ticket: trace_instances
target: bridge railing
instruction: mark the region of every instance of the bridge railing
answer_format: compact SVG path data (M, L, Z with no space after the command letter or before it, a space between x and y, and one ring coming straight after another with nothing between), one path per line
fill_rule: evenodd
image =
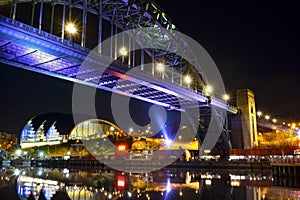
M58 42L76 49L82 51L84 51L87 55L90 51L91 50L82 46L72 42L73 41L63 39L59 37L42 30L35 28L29 25L23 23L1 15L0 16L0 22L4 22L11 25L26 31L51 40L51 41Z

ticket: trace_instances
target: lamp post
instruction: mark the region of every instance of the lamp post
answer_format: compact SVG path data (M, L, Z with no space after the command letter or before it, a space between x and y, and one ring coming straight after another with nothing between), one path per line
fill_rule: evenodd
M163 63L157 63L156 65L156 69L160 74L161 72L162 80L164 78L164 74L165 66Z
M188 86L189 89L191 82L192 84L192 80L191 76L187 74L186 76L185 74L184 81Z
M222 97L222 98L226 103L230 98L230 96L228 94L224 94Z
M119 50L119 53L122 57L122 65L124 62L124 57L128 55L128 52L126 48L125 47L121 47Z
M70 22L70 24L69 22L66 26L66 30L70 35L70 41L72 41L72 34L75 34L77 32L76 28L74 24Z
M263 113L261 111L257 111L257 116L260 117L261 117Z
M213 91L213 87L210 85L206 85L204 89L205 89L204 92L205 95L209 96Z

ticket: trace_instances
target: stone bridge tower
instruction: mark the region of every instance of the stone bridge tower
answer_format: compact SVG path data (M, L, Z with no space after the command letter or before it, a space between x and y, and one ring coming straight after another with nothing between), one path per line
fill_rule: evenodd
M245 149L249 149L256 148L258 144L257 131L256 111L255 107L255 103L254 92L248 89L241 89L236 91L236 99L237 107L240 111L241 127L243 139L243 148Z

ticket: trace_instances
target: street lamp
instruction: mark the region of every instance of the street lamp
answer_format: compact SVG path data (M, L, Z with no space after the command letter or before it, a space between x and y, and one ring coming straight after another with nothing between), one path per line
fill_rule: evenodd
M205 87L205 91L206 95L210 95L213 91L213 87L210 85L206 85Z
M157 63L156 66L156 70L159 72L164 72L165 65L162 63Z
M277 119L272 119L272 122L275 123L277 122Z
M270 118L269 114L268 116L267 114L265 117L266 120L269 120Z
M128 54L128 52L126 48L125 47L121 47L119 50L120 55L123 56L127 56Z
M192 83L192 79L190 75L185 75L184 80L185 84L186 82L189 88L190 86L191 81Z
M260 117L261 117L263 113L261 111L257 111L257 116Z
M70 36L70 42L72 39L72 34L74 34L78 31L77 30L74 24L70 22L70 24L69 22L66 26L66 31L69 32Z
M165 65L162 63L157 63L156 65L156 69L160 74L161 72L162 80L164 77L164 73Z
M224 101L228 101L230 98L231 97L227 94L224 94L222 97L222 98Z
M122 57L122 66L124 62L124 57L128 55L128 52L126 48L125 47L121 47L119 50L119 53Z

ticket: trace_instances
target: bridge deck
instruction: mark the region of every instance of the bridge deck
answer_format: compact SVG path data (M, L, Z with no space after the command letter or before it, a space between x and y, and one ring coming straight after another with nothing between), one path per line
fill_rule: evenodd
M93 63L96 67L82 65L82 63L91 51L81 46L30 26L0 15L0 62L32 71L79 83L93 87L135 98L148 102L163 106L171 109L183 111L189 109L200 106L213 106L224 109L232 113L237 113L237 109L223 101L213 97L210 104L208 103L209 99L203 94L177 84L171 82L167 80L163 80L146 72L129 68L121 63L103 55L89 55L89 58L102 56L100 58L88 60ZM99 67L106 69L105 73L102 73ZM197 105L193 104L196 100Z

